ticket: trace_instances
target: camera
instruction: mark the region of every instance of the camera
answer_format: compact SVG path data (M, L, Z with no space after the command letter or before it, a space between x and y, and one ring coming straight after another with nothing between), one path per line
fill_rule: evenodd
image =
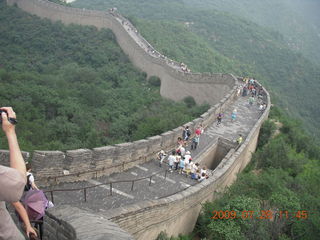
M17 124L17 120L15 118L11 118L9 117L8 121L12 124L14 125ZM4 112L8 115L6 110L4 110L0 109L0 124L2 124L2 117L1 116L2 112Z

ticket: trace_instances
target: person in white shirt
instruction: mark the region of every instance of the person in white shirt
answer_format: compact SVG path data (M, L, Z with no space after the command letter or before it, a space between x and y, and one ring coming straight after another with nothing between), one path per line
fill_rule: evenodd
M168 160L169 167L169 171L172 172L173 166L176 159L176 152L173 150L171 155L169 155Z
M196 164L193 164L191 171L191 178L196 180L197 178L197 174L196 173L198 169L199 164L198 163L194 163Z
M198 180L200 182L204 181L206 178L206 177L205 173L202 173Z
M34 177L32 173L31 172L31 167L30 162L29 164L27 161L26 166L27 174L26 172L27 182L25 187L25 191L27 191L31 189L35 190L39 190L39 189L35 183Z

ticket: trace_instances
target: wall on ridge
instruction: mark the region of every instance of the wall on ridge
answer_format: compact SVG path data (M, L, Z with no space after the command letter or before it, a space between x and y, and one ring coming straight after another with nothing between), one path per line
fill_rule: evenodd
M117 20L114 16L107 12L80 9L67 7L42 0L6 0L11 5L15 3L22 9L32 14L34 14L42 18L47 18L54 21L60 21L66 24L71 24L90 25L95 26L99 29L104 28L110 28L114 33L119 44L123 50L129 57L132 63L150 76L158 76L161 80L161 88L160 92L162 96L174 100L181 100L185 97L190 96L194 97L197 103L208 103L212 105L216 104L224 96L232 89L235 84L235 78L229 74L189 73L184 73L173 68L168 63L168 59L153 57L142 48L142 43L146 42L139 34L135 35L137 39L142 39L138 43L131 37L126 29L127 25L122 24L122 20Z
M120 15L114 16L107 12L87 10L66 7L42 0L7 0L9 5L17 4L21 8L29 13L34 14L40 17L62 22L68 24L72 23L84 25L92 25L98 28L109 28L114 32L121 47L135 65L145 71L150 75L159 76L162 81L160 93L164 96L176 100L180 100L186 96L193 96L197 102L207 102L213 105L210 109L199 118L187 123L192 131L200 122L205 126L214 121L216 114L233 102L236 89L235 83L236 79L231 74L186 73L180 72L167 64L172 64L172 61L162 57L153 57L142 48L125 29L128 25L124 23ZM38 180L42 185L64 182L78 181L122 171L149 160L161 149L167 150L172 149L175 145L177 137L182 135L182 126L160 135L138 141L91 149L80 149L63 152L59 151L35 151L32 155L33 168ZM8 155L4 152L0 153L0 162L8 163ZM141 36L141 42L146 42Z
M118 224L123 229L127 231L137 239L144 240L155 239L161 231L166 231L169 236L176 236L180 233L185 234L190 233L194 227L199 213L201 209L201 205L206 201L213 200L217 195L214 193L222 191L227 186L231 185L237 177L237 174L241 172L249 162L252 154L256 149L260 128L262 124L268 117L270 106L270 98L267 92L268 107L260 118L256 123L241 146L236 151L232 150L225 156L214 171L212 176L204 182L200 183L172 196L156 200L152 200L141 202L120 208L109 210L106 214L110 220ZM211 151L216 151L218 142L215 143L199 157L198 162L205 161L206 157L211 154Z

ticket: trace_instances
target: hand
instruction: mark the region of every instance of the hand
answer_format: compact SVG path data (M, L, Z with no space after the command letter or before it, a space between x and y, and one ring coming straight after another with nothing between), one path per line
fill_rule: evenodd
M5 110L1 113L2 121L2 127L3 131L7 134L11 132L15 132L15 125L10 122L9 123L9 118L11 118L16 119L16 115L12 108L10 107L1 107L0 109L3 110Z
M31 233L35 235L36 237L37 235L37 234L34 228L30 225L31 226L26 226L26 233L29 238L30 238L30 235Z

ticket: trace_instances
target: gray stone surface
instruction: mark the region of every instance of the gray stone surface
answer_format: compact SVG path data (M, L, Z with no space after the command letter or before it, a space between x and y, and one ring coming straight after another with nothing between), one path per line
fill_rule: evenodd
M66 206L61 206L58 208L53 208L48 211L48 216L53 216L59 219L61 223L56 232L57 239L64 239L62 238L68 236L70 237L65 239L88 240L86 239L95 240L133 240L134 238L129 234L123 230L116 224L110 221L103 216L96 212L92 212L87 210L80 209L76 207ZM77 229L76 233L70 229Z

